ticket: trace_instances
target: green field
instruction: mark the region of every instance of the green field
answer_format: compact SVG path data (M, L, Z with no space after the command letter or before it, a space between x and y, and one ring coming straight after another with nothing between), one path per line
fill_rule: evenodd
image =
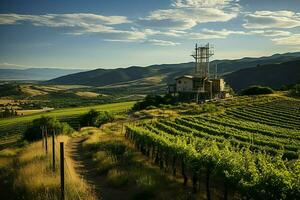
M125 111L131 108L135 101L130 102L114 103L83 107L59 109L51 111L46 113L42 113L24 116L21 116L13 118L0 119L0 148L7 146L16 142L20 137L22 133L31 122L33 120L38 118L42 116L48 116L55 117L63 122L67 122L77 128L78 117L91 109L95 109L98 111L103 111L118 112Z
M209 200L210 190L221 190L215 186L221 183L228 199L228 189L236 191L242 196L257 199L297 199L300 194L300 162L299 158L300 146L300 101L295 99L280 97L266 97L244 97L217 103L224 111L207 114L180 116L174 119L161 119L142 122L127 126L126 137L134 143L138 149L166 171L172 174L179 173L186 184L188 179L192 181L195 190L201 182L205 182Z

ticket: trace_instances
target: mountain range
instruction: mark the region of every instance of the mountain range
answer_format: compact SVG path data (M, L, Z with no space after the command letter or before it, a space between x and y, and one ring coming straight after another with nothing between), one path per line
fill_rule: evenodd
M152 87L160 85L164 86L168 83L172 83L175 77L185 74L192 74L194 69L194 65L193 61L188 63L153 65L145 67L133 66L127 68L107 69L98 69L67 75L44 82L48 84L86 85L99 87L105 89L109 88L120 89L120 91L129 87L142 90L147 87ZM295 53L275 54L275 55L256 58L245 58L233 60L215 60L210 63L210 72L215 73L215 67L217 64L217 73L225 78L225 79L236 91L249 85L250 83L268 85L273 87L277 87L282 84L288 84L292 79L288 78L293 75L293 70L296 70L300 67L294 66L289 68L291 71L279 69L277 64L295 60L300 60L300 52ZM266 79L265 81L259 81L260 76L257 75L260 73L267 73L265 72L274 73L273 68L280 71L282 79L284 80L275 84L278 79L275 75L269 78L273 80ZM247 83L243 81L246 76L253 80ZM251 76L247 75L248 69L251 69ZM257 66L264 66L269 65L271 66L258 68ZM257 73L253 73L253 70L257 70ZM264 74L261 74L263 79Z
M276 89L280 88L284 86L296 83L300 81L300 57L299 60L284 62L277 64L272 64L260 65L252 68L242 69L224 76L225 81L234 89L238 91L247 87L254 85L269 86Z
M103 69L101 68L93 70L85 71L78 69L41 68L17 69L0 69L0 80L43 80L42 84L69 85L80 85L93 86L105 91L109 91L114 90L114 92L133 91L139 93L143 93L143 91L162 91L166 84L174 82L174 78L186 74L193 74L194 66L194 62L187 62L189 63L151 65L146 67L134 66L125 68L109 69ZM246 58L231 60L215 60L210 63L210 70L211 74L217 74L225 79L234 90L239 90L250 85L267 85L276 88L292 83L299 80L299 62L295 60L300 60L300 52L294 52L296 53L275 54L271 56L266 56L258 58Z

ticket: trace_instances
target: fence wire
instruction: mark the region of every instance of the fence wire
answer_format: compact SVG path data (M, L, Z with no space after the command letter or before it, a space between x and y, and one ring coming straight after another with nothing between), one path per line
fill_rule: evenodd
M56 162L54 163L56 163L55 168L58 165L60 165L60 141L59 142L56 136L55 137L55 158ZM65 165L66 166L64 170L69 178L74 181L75 179L72 175L70 167L66 158L66 156L65 155L64 157L64 161ZM80 200L82 199L77 188L78 187L74 187L74 189L76 193L76 195L78 198ZM51 137L51 148L53 146L52 139ZM50 145L48 145L48 151L50 146ZM66 153L66 150L64 153L64 156ZM65 187L66 189L69 187ZM65 143L64 146L66 146ZM52 156L51 159L52 161ZM57 164L58 162L59 164ZM52 149L51 150L52 152Z

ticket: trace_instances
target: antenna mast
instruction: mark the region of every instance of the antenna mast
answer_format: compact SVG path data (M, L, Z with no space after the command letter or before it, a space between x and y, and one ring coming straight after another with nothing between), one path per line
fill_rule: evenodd
M209 59L214 53L211 46L210 46L208 42L206 45L202 46L195 45L195 53L192 55L195 60L195 76L202 78L208 78L209 76Z

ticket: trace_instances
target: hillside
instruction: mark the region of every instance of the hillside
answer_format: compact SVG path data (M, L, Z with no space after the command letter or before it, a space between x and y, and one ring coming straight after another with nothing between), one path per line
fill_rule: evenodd
M50 80L45 83L50 84L70 84L96 86L111 86L128 84L131 86L133 85L132 81L137 82L137 87L146 82L148 83L150 79L157 80L159 76L160 82L153 82L153 84L165 84L173 81L174 77L179 76L185 74L189 74L193 72L194 66L194 62L189 63L173 64L153 65L145 67L132 66L127 68L109 69L98 69L64 76ZM211 62L211 71L214 71L215 65L216 63L218 66L218 74L225 74L242 69L254 67L259 64L265 64L278 63L286 61L293 60L300 57L300 52L296 53L277 54L268 57L254 58L245 58L234 60L216 60Z
M254 58L246 57L241 59L233 60L216 60L211 63L213 67L216 63L218 66L218 70L219 74L227 74L238 70L257 66L258 65L270 64L286 62L286 61L297 60L300 58L300 52L295 52L295 53L275 54L271 56L265 56L258 58Z
M84 70L76 69L69 69L49 68L38 68L18 69L6 69L0 68L0 80L47 80L55 78L62 76L79 72L81 72Z
M180 64L174 64L154 65L146 67L132 66L127 68L107 69L97 69L89 71L68 75L45 82L51 84L70 84L96 86L103 86L122 83L136 80L146 78L157 76L159 75L163 77L162 81L165 82L169 79L170 75L172 77L183 74L193 69L193 63L184 63Z
M296 60L294 61L285 62L278 64L274 64L260 65L252 68L244 69L234 72L229 74L224 77L226 82L235 90L240 90L247 87L251 85L256 85L269 86L276 89L280 88L280 87L298 82L300 79L300 60Z

